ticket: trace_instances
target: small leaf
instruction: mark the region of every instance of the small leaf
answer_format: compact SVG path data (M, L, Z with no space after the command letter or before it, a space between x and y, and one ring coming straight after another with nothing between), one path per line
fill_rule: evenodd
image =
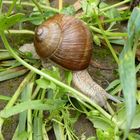
M39 25L44 21L44 17L41 15L39 11L33 11L35 12L31 13L29 18L25 20L30 20L31 23L35 25Z
M117 9L115 8L111 8L111 9L104 13L106 17L110 18L111 19L120 17L120 15Z
M43 69L42 71L47 74L51 76L56 79L61 80L60 75L60 73L59 68L55 67L54 66L51 70L47 69Z
M98 36L97 35L93 35L93 41L94 41L96 45L101 46L101 42Z
M36 82L40 88L45 89L51 89L56 90L56 85L52 82L46 79L42 78L41 78L37 80L36 81Z
M0 100L9 101L11 98L12 97L1 95L0 96Z
M17 13L17 14L7 17L4 15L0 15L0 32L6 30L10 27L14 25L22 20L24 16L25 15L21 13Z
M84 14L85 12L88 17L92 17L94 13L94 11L98 9L99 0L94 0L86 1L88 0L83 0L81 3L82 8L84 12ZM94 9L94 10L93 11L93 9Z
M109 131L104 131L100 129L98 129L96 130L97 138L99 140L114 140L115 138L114 134L114 130L112 129L107 130Z
M65 7L61 10L61 14L62 13L66 15L75 15L76 12L73 6L71 5L67 7Z
M51 82L43 78L39 78L41 79L36 80L37 85L41 88L43 89L47 89L50 83Z
M105 130L103 131L110 129L108 128L112 128L113 130L114 127L111 121L103 117L97 116L91 116L89 117L88 115L88 119L93 123L94 127L100 129Z
M137 105L136 109L136 113L133 119L132 126L131 124L131 129L138 129L140 126L140 105ZM125 113L125 109L126 108L122 109L119 111L118 112L117 119L118 117L117 121L118 119L118 123L121 128L121 129L125 129L126 123L127 123L126 120Z
M65 77L66 81L65 79L66 83L67 84L70 86L72 81L72 72L68 71L65 71Z
M140 135L136 133L129 133L128 140L140 140Z
M44 13L44 15L43 15L38 11L37 10L35 7L32 13L31 13L29 18L24 19L24 21L30 21L31 23L35 25L40 25L44 20L44 16L46 20L50 18L51 17L56 14L56 13L50 10L46 10Z
M39 78L41 79L36 80L36 82L41 88L45 89L50 88L54 90L56 90L56 85L52 82L44 78ZM57 67L53 67L53 69L51 70L47 69L43 69L42 71L56 79L60 80L61 78L60 77L60 73L58 68Z

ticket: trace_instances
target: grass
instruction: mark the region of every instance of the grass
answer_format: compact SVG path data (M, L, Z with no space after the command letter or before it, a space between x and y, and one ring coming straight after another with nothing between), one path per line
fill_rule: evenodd
M17 51L7 39L8 34L19 34L34 35L34 31L22 28L22 22L31 24L32 25L37 25L41 22L58 13L71 14L76 17L76 11L72 11L68 12L70 7L63 7L63 1L59 0L59 9L53 8L47 5L51 5L48 1L45 3L34 0L20 3L16 0L12 1L5 1L0 1L0 35L6 50L0 50L0 59L2 63L0 65L0 80L2 81L23 75L24 73L25 77L12 97L8 97L0 94L0 100L7 101L7 105L0 111L0 139L4 140L2 130L4 121L8 118L17 114L19 114L19 122L12 139L19 139L38 140L40 139L49 140L48 133L50 129L54 131L55 139L63 139L74 140L79 138L76 134L73 126L81 114L85 114L87 118L93 125L96 131L96 136L92 136L91 139L99 138L99 140L104 139L126 139L131 140L136 138L140 138L140 136L136 131L131 132L132 129L139 129L140 125L139 114L139 99L137 93L137 87L136 74L139 69L139 64L136 68L135 59L135 55L140 33L139 8L135 8L132 13L129 9L121 10L118 7L130 2L130 0L124 0L113 5L109 5L103 2L99 3L93 0L89 1L84 0L80 3L82 11L82 15L78 17L85 22L90 29L93 35L96 35L97 44L105 43L112 55L112 57L118 66L118 79L112 82L107 89L112 93L117 95L121 91L123 95L122 104L117 104L112 108L113 104L109 103L110 113L92 101L86 96L70 86L72 78L72 74L70 71L66 71L65 79L66 83L63 84L59 68L53 67L51 70L42 68L39 60L33 61L32 56L25 54L24 57ZM123 40L124 44L122 44L122 52L118 55L115 50L115 48L111 42L113 36L115 41ZM128 23L127 30L120 32L115 25L124 20ZM27 15L23 11L23 7L32 7L33 9L29 10ZM3 5L8 5L10 6L7 12L3 13ZM19 25L20 29L13 29L14 25ZM17 7L19 12L13 13L13 12ZM47 117L43 114L47 112ZM74 115L70 114L74 111Z

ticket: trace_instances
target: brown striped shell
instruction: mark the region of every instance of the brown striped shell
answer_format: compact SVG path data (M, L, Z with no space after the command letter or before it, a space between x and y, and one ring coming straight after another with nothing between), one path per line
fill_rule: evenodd
M34 45L36 50L38 54L41 58L48 58L55 62L56 63L67 69L74 70L81 70L87 68L89 64L91 58L92 52L92 41L91 34L85 24L81 21L71 16L61 15L56 15L43 23L36 29L35 34Z

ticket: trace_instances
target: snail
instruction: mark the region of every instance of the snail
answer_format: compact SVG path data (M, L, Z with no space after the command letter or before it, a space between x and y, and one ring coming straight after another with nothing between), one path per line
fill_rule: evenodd
M107 93L103 88L93 81L93 80L86 69L89 65L92 54L92 47L93 49L92 41L92 37L90 32L86 25L80 20L75 18L71 16L61 15L56 15L51 18L40 25L35 31L34 44L29 45L33 51L29 50L34 53L34 48L41 59L49 59L53 61L57 64L61 66L66 69L72 70L73 72L73 78L72 82L73 86L87 96L92 100L101 106L105 107L106 109L106 99L110 99L116 102L121 102L115 98ZM27 46L23 46L22 48L29 48L28 44Z
M42 24L36 29L35 34L34 44L37 54L42 58L48 58L63 67L67 69L74 70L82 70L88 67L92 54L92 43L91 34L84 23L82 21L71 16L60 15L56 15L48 20Z

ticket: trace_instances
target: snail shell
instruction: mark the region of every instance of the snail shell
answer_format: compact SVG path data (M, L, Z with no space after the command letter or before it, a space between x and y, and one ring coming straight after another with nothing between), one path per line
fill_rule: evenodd
M50 59L61 66L67 69L74 70L82 70L88 67L92 54L92 42L91 33L83 22L71 16L61 15L56 15L51 18L43 23L36 29L35 34L34 45L37 53L40 57L45 59L48 58Z

